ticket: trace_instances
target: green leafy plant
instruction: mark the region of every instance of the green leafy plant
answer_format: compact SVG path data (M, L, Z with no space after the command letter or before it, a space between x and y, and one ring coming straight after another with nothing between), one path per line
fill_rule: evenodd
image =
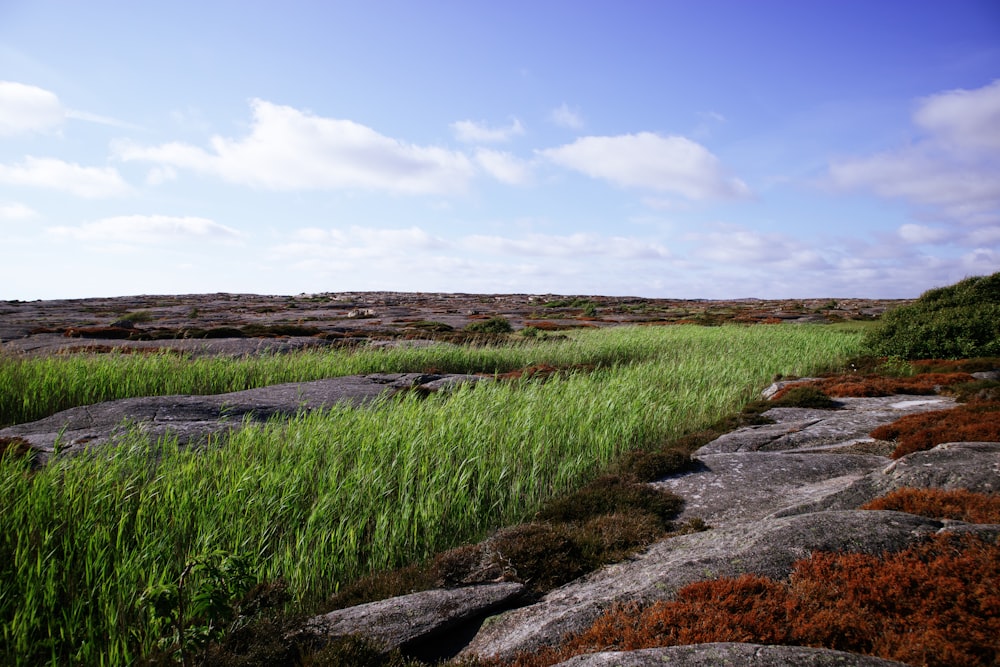
M148 609L153 619L153 627L159 630L158 648L175 657L186 667L193 665L194 652L203 653L211 642L219 639L234 628L240 617L240 602L255 583L250 573L249 563L246 559L219 550L190 559L176 580L149 586L140 599Z

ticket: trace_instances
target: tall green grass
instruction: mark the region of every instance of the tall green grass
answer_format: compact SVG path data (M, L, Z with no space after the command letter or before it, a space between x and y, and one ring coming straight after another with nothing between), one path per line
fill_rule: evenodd
M588 333L556 349L577 364L604 356L619 362L543 382L483 383L445 395L380 402L361 410L341 407L244 429L205 451L182 450L170 442L148 443L137 434L99 454L57 461L32 475L23 461L6 458L0 465L0 613L4 664L128 664L149 650L154 642L138 599L146 585L177 578L186 558L216 548L250 557L261 580L286 578L301 609L335 591L340 584L367 573L411 562L530 516L544 500L580 485L621 453L698 429L739 408L776 373L801 374L836 364L857 350L859 337L818 328L781 327L625 328ZM472 350L495 367L540 362L521 349ZM266 362L303 363L293 355Z

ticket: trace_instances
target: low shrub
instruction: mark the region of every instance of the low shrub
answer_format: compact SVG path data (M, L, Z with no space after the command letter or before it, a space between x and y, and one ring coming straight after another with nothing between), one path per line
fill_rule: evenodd
M607 476L598 479L577 491L552 501L538 513L538 520L571 523L581 523L603 515L633 511L646 511L658 517L662 522L663 528L669 530L671 521L683 507L683 499L667 491L662 491L645 484L638 484L616 477Z
M787 583L752 575L699 582L680 589L673 600L642 607L635 604L619 606L602 615L589 629L567 639L562 646L520 656L511 664L521 667L539 667L558 663L576 655L597 651L627 650L713 642L744 642L821 647L875 656L912 664L949 667L998 664L1000 649L1000 544L969 535L961 536L944 534L895 554L817 553L797 563Z
M897 355L906 359L951 359L1000 355L1000 272L987 276L971 277L950 286L927 291L911 304L891 310L883 315L881 325L866 336L866 346L872 354L883 356Z
M909 363L920 372L927 373L952 373L956 372L973 373L1000 369L1000 357L981 357L977 358L953 360L929 359L914 360Z
M464 329L467 332L476 333L499 334L505 334L513 332L513 327L507 319L501 316L496 316L488 319L469 323Z
M1000 382L992 380L976 380L976 381L951 385L942 389L941 393L955 397L957 401L962 403L975 402L983 402L1000 401Z
M818 386L809 384L793 385L786 387L776 394L770 402L770 407L794 407L820 409L837 409L842 405L835 401Z
M691 457L687 452L680 449L669 449L658 451L646 451L642 450L634 451L625 456L619 467L623 477L630 477L639 482L652 482L687 469L691 466Z
M871 437L880 440L894 441L898 445L890 456L895 459L914 452L927 450L945 442L1000 441L1000 402L983 402L963 405L951 409L934 411L905 416L889 424L880 426L870 433Z
M865 504L860 508L867 510L892 510L937 519L948 519L980 524L1000 524L1000 494L995 493L991 494L976 493L963 489L948 490L931 488L927 489L901 488Z
M524 583L538 592L547 591L573 580L594 568L595 564L586 557L579 543L575 539L569 527L544 523L529 523L502 530L490 540L490 548L504 571L505 576Z

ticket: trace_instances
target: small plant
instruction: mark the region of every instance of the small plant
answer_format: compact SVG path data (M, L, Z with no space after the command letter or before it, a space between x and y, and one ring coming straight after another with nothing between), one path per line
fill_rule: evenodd
M624 475L633 477L639 482L652 482L682 471L691 466L691 458L687 452L676 449L671 449L660 451L646 451L642 450L631 452L626 456L621 465L621 471Z
M153 585L146 589L141 599L149 610L160 636L159 648L169 655L175 655L185 667L193 666L194 652L203 653L211 642L219 639L234 628L234 624L240 617L240 602L255 583L251 577L248 560L220 551L214 551L188 561L176 581Z

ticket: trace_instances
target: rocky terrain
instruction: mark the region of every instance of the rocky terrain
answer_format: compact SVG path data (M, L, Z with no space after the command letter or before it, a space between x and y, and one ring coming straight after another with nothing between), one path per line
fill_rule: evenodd
M471 323L497 316L505 317L516 330L530 325L544 331L636 323L646 324L748 322L831 322L873 319L892 306L906 301L825 298L806 300L681 300L588 296L435 294L380 292L276 296L229 294L166 296L143 296L65 300L0 302L0 340L2 352L42 354L85 350L98 352L124 348L172 348L192 354L250 354L266 350L279 351L309 347L407 339L449 338Z
M568 633L580 632L615 603L662 601L692 582L750 573L781 579L788 576L795 561L821 550L878 554L903 550L932 534L974 533L998 539L1000 526L936 520L898 512L859 510L864 503L901 487L963 489L984 493L1000 493L1000 442L951 442L892 461L892 444L875 440L868 433L903 416L954 406L948 396L898 396L838 399L834 409L774 407L762 415L773 423L743 427L716 439L694 452L694 468L651 483L685 499L680 521L696 521L708 529L662 540L624 561L603 568L538 597L526 595L523 584L491 578L342 609L310 619L302 634L327 639L362 633L386 650L401 647L408 655L510 660L519 653L557 644ZM369 341L420 340L455 334L471 322L501 314L517 328L535 326L542 330L627 323L807 321L824 322L873 318L894 302L854 300L780 301L678 301L592 297L443 295L368 293L275 297L219 295L184 297L139 297L43 302L0 302L0 333L5 354L56 354L74 351L103 352L119 348L167 347L193 354L240 354ZM109 440L125 416L155 435L170 430L192 441L243 421L321 407L346 400L360 404L388 391L421 387L435 391L457 382L479 381L475 376L398 374L364 376L278 386L211 397L165 397L128 399L68 410L39 421L0 429L0 438L19 438L47 457L57 447L76 451ZM898 663L828 650L743 644L709 644L621 653L597 653L570 659L565 665L885 665Z

